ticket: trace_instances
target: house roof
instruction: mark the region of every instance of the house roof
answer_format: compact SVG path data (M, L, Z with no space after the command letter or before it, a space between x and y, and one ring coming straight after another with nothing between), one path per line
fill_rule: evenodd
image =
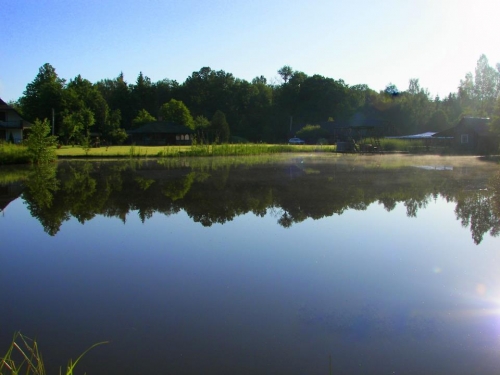
M136 129L128 131L129 134L150 134L154 133L159 134L157 133L166 134L189 134L193 133L193 130L186 126L177 124L170 122L154 121L156 122L151 122L147 123L140 127Z
M0 110L15 112L22 120L23 121L6 121L0 122L0 127L5 128L18 129L29 128L33 125L32 124L24 119L22 115L14 108L6 103L1 99L0 100Z
M7 110L12 111L18 114L19 116L19 117L23 118L19 112L14 108L6 103L0 98L0 110Z
M488 124L490 120L489 118L466 117L463 117L459 124L456 126L461 126L469 130L474 130L477 134L482 135L486 135L490 133L490 130Z
M412 135L398 136L393 136L387 137L385 138L394 139L429 139L433 138L435 134L438 134L435 132L426 132L424 133L416 134Z
M463 117L458 124L454 127L445 130L435 134L434 137L454 136L456 131L460 130L461 132L466 131L474 132L481 136L486 136L491 134L488 124L490 120L489 118L469 117Z

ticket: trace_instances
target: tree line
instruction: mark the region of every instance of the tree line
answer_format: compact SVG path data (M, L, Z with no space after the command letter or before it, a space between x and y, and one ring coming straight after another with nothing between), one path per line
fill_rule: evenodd
M459 83L457 91L443 98L431 96L428 90L421 87L418 79L410 79L408 88L401 90L390 82L384 90L376 92L365 85L349 85L342 81L315 74L311 76L285 65L278 70L280 83L270 83L263 75L249 81L237 78L230 73L205 67L193 73L182 83L167 79L155 82L140 72L134 83L127 83L122 72L114 79L104 79L93 83L79 75L67 81L59 76L52 64L44 64L32 82L28 83L22 96L15 102L10 103L30 121L47 119L54 120L55 133L62 143L82 143L91 133L97 133L110 142L121 143L126 140L127 131L151 121L170 121L187 126L194 130L211 132L223 141L238 139L253 142L280 143L302 130L303 135L310 131L316 137L328 137L327 124L338 126L372 125L381 130L381 135L402 135L444 130L456 124L462 116L491 117L493 126L500 131L500 64L491 67L486 56L482 54L473 73L467 73Z

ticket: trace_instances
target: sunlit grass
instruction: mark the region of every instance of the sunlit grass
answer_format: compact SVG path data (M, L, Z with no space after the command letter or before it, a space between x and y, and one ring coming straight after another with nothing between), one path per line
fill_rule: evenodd
M17 145L0 141L0 165L11 164L22 164L29 163L30 157L28 152L27 147L21 145Z
M331 145L279 145L257 144L232 144L204 145L196 144L198 145L178 146L141 146L135 145L102 147L85 150L81 147L77 146L63 146L56 151L57 157L94 157L111 158L115 157L119 158L124 157L168 157L191 156L243 156L267 154L303 152L331 152L335 151L335 146Z
M15 375L45 375L46 373L45 366L37 342L23 335L18 331L14 336L12 342L8 348L4 356L0 358L0 375L8 374ZM64 374L69 375L73 375L75 367L84 356L92 349L108 342L100 342L91 346L86 350L74 361L70 359L66 367ZM61 370L59 374L63 374Z
M163 146L146 146L127 145L123 146L115 146L92 148L86 150L79 146L63 146L55 151L58 157L101 157L105 158L110 157L155 157L159 156L167 150L169 155L174 156L190 148L190 146L173 146L169 147Z

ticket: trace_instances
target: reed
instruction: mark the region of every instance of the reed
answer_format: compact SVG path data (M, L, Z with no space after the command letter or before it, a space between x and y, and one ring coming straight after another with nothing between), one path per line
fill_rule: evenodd
M45 366L36 340L31 339L23 335L19 332L16 332L10 345L6 353L3 357L0 357L0 375L21 375L46 375ZM73 375L75 367L84 356L92 349L108 342L100 342L91 346L87 349L74 361L70 359L66 367L65 374L68 375Z

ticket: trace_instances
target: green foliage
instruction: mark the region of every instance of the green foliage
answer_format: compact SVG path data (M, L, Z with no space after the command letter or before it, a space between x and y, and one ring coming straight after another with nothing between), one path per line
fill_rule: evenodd
M492 115L492 119L490 123L490 127L493 132L500 136L500 95L498 99L497 99L495 108Z
M18 145L13 144L2 141L0 141L0 165L13 164L18 164L29 163L31 157L26 146Z
M147 110L143 109L142 108L132 122L133 124L133 129L138 128L144 124L147 123L156 121L156 118L150 114Z
M91 148L91 141L90 136L84 136L81 140L81 146L84 151L86 156L88 156L89 152Z
M125 130L123 129L114 129L109 133L108 137L111 142L115 144L120 145L124 143L128 136Z
M123 128L120 128L121 116L121 112L119 109L112 111L109 117L103 130L103 136L107 143L108 144L116 144L120 145L125 141L128 136L126 132Z
M26 89L19 101L22 112L26 119L33 122L37 119L50 119L52 115L52 108L58 114L62 112L64 108L63 90L65 83L64 79L59 78L54 67L47 63L40 67L38 73L32 82L27 84Z
M22 375L45 375L46 373L45 366L36 340L31 339L17 331L14 336L12 342L4 356L0 358L0 374ZM108 342L100 342L91 346L82 353L74 362L70 359L64 373L67 375L73 375L75 367L86 354L92 349Z
M87 133L90 126L95 126L98 131L103 131L109 115L109 106L96 85L78 75L68 83L64 91L65 107L65 111L63 111L63 115L70 113L80 112L84 120L84 133ZM89 121L91 117L93 121Z
M319 125L314 125L308 124L296 133L296 136L304 140L308 143L317 143L319 139L325 139L329 138L329 132L324 129Z
M221 110L217 110L214 115L211 122L211 129L214 131L216 139L220 142L227 143L229 139L230 134L230 130L225 115Z
M54 194L59 190L59 182L56 176L57 168L57 164L40 164L42 165L37 165L32 169L28 179L25 183L26 189L23 193L23 197L26 198L29 211L36 216L39 211L52 207Z
M37 119L31 128L26 142L27 150L30 156L31 162L35 164L41 164L53 162L56 158L55 150L56 138L50 135L51 129L48 120L41 121Z
M64 139L66 143L71 142L76 142L81 143L85 142L85 138L88 138L90 133L90 128L95 124L95 120L93 112L85 107L75 112L65 114L60 131L60 136Z
M122 72L115 79L105 79L97 82L96 86L102 96L108 104L111 112L119 110L120 115L120 127L127 129L129 129L132 123L136 111L134 108L134 99L131 88L125 80Z
M435 131L437 132L448 129L450 127L449 124L447 114L441 109L434 111L430 118L428 122L425 130L428 131Z
M500 93L500 71L490 66L487 58L483 53L480 57L477 63L474 76L470 72L466 74L465 79L460 81L458 94L460 101L465 113L469 115L481 117L490 117L494 110L496 101Z
M293 70L290 66L286 65L284 66L278 70L278 73L285 83L287 83L292 75L293 74Z
M428 152L428 149L425 144L422 140L415 140L393 139L381 139L380 142L382 151L392 152L396 151L401 152L420 153L424 152Z
M462 167L479 172L486 164L473 158L444 158L385 156L324 155L318 160L317 156L291 157L268 154L300 151L310 153L315 150L333 150L332 146L325 147L276 145L239 145L223 144L200 148L200 156L223 156L215 159L194 158L189 161L189 169L184 158L162 158L156 164L165 168L164 173L146 178L138 161L134 159L119 163L60 163L57 172L59 182L54 189L52 165L44 166L48 172L36 172L23 196L33 216L40 221L47 233L54 235L65 220L73 216L83 223L97 215L114 216L123 220L131 211L138 212L142 221L156 211L168 214L183 210L194 220L207 225L217 222L221 223L248 212L263 214L269 209L286 212L283 224L291 225L309 218L318 218L339 214L348 209L365 209L369 204L380 202L387 211L393 210L398 202L405 205L408 217L414 217L419 209L440 194L451 202L457 202L456 216L464 223L470 223L475 242L479 243L482 235L491 229L498 233L500 228L499 214L500 179L497 175L493 186L486 189L468 189L471 183L483 186L489 177L480 172L473 175L461 173ZM287 181L287 188L283 190L283 180L275 177L278 170L292 162L298 174ZM431 173L414 165L453 165L461 167L445 173ZM251 181L252 169L238 167L258 165L259 184L240 182ZM400 140L386 140L404 142L412 147L420 143ZM495 207L487 208L485 200L495 203ZM270 168L264 164L270 161L277 163ZM148 163L144 167L150 170L153 164ZM494 165L486 168L491 174ZM225 202L215 206L213 202ZM170 174L175 167L180 169Z
M77 142L88 133L91 126L102 134L102 138L113 144L122 143L126 137L124 131L148 121L153 121L154 116L199 130L198 137L212 143L217 134L207 126L208 121L218 109L222 111L231 127L231 135L239 136L252 142L279 142L298 130L298 124L322 124L332 117L341 126L378 124L383 128L383 135L392 136L420 133L429 130L441 130L445 125L445 116L450 124L454 124L464 115L493 117L496 101L500 93L500 72L489 64L486 57L482 54L473 73L468 73L460 83L459 91L440 98L431 99L428 91L421 87L418 78L411 79L405 91L390 83L385 90L377 92L362 84L350 86L340 79L333 79L316 74L308 75L286 65L277 70L282 79L281 83L269 83L264 76L257 76L251 82L236 78L230 73L205 67L193 73L181 84L166 78L154 83L141 71L134 83L129 84L121 73L115 78L102 80L93 84L79 75L65 84L65 80L59 78L50 63L42 66L33 82L29 83L18 104L10 103L29 120L51 118L51 112L54 108L56 130L65 142ZM82 120L85 111L91 112L94 121Z
M173 99L171 99L168 103L164 103L160 108L160 115L163 121L170 122L186 126L194 130L195 125L194 121L189 110L183 102Z
M198 130L208 129L210 126L210 122L206 117L202 116L196 116L194 119L194 121L195 129Z

